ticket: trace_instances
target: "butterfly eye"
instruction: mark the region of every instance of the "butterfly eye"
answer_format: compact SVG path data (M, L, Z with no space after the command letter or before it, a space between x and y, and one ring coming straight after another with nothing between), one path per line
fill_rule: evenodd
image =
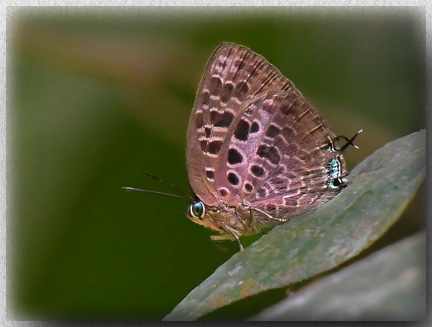
M204 204L201 202L194 202L190 207L190 212L192 217L201 219L205 212Z

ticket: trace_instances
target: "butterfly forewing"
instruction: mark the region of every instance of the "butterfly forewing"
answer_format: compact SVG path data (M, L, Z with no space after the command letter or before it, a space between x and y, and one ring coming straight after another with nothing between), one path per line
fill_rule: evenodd
M299 98L303 98L300 93L289 80L284 77L276 68L267 62L264 58L245 47L229 43L224 43L215 51L208 64L199 86L194 106L190 118L187 135L187 150L186 154L189 180L192 188L196 195L207 205L221 204L221 196L228 192L220 187L219 191L215 186L216 175L222 174L215 166L221 166L226 160L227 153L223 153L222 149L227 147L229 140L226 136L229 130L233 128L232 122L245 113L245 106L256 97L271 91L286 91L290 90L293 95ZM236 190L230 190L230 203L239 200L238 193L235 199ZM225 168L223 174L227 175L224 179L229 178L231 182L236 181L232 174L227 173Z

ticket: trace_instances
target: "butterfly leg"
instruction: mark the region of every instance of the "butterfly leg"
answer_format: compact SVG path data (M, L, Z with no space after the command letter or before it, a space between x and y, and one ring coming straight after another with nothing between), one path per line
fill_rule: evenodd
M241 251L245 249L244 248L239 238L236 234L224 234L222 235L211 235L210 237L212 241L216 241L227 240L237 240L238 243Z
M289 219L281 218L274 217L262 210L257 208L250 207L250 210L254 210L259 212L269 218L269 219L281 222L285 222Z

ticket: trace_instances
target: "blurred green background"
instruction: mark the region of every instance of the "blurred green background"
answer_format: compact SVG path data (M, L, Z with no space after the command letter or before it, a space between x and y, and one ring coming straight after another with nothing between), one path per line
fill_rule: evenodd
M337 134L352 135L362 127L365 131L357 140L360 150L350 149L346 156L350 168L391 140L424 128L425 82L425 56L424 13L395 8L366 9L256 8L66 8L8 9L8 107L7 111L8 167L8 303L10 311L22 319L83 319L160 320L188 293L239 249L234 242L224 242L225 251L217 247L208 239L211 232L188 221L185 215L187 204L175 199L122 191L119 187L130 186L166 191L166 187L143 176L142 171L150 172L189 192L184 154L187 123L201 75L211 54L221 42L230 41L245 45L264 56L287 76L327 119ZM424 203L422 191L388 234L387 243L424 228Z

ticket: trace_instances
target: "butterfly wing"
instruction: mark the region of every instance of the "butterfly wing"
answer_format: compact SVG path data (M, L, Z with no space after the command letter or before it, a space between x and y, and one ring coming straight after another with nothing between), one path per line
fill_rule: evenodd
M221 156L216 167L216 189L226 188L231 192L221 199L226 203L234 203L239 197L244 205L262 210L275 217L284 218L300 214L334 197L343 186L332 181L346 173L344 160L341 153L334 149L333 142L336 136L330 129L322 116L302 97L292 90L286 91L270 91L260 95L248 104L232 123L232 127L226 137L228 141L224 143L221 149Z
M229 140L226 135L232 128L232 123L239 114L243 114L245 105L258 95L271 91L289 91L302 99L300 92L296 90L293 84L287 79L273 66L262 57L245 47L230 43L225 43L217 48L209 61L200 83L197 93L195 103L190 117L187 134L187 147L186 154L189 182L195 194L207 205L216 205L221 203L221 193L225 194L227 190L221 187L230 188L231 182L225 186L219 185L219 191L215 184L217 171L225 160L220 157L226 157L227 153L222 153L222 148L227 148ZM230 203L241 200L238 194L234 189L231 193ZM224 172L219 172L226 176L226 166Z

